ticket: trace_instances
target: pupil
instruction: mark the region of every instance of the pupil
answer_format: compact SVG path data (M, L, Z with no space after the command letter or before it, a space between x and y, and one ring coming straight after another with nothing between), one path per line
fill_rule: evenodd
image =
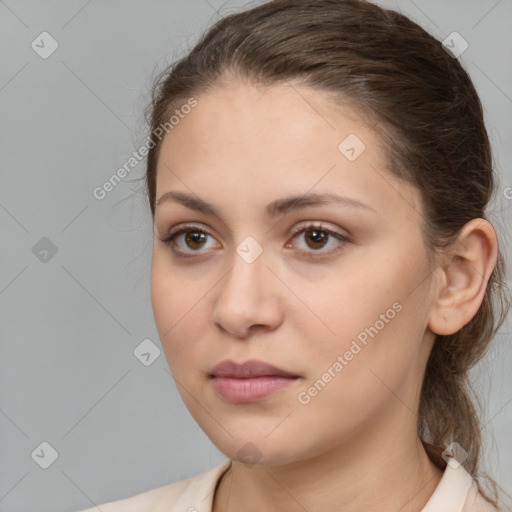
M190 241L193 245L199 243L199 247L201 246L200 242L204 240L205 234L203 233L194 232L190 232L186 234L186 241L187 245Z
M320 230L312 230L311 232L310 230L311 235L307 237L313 239L313 247L318 248L318 246L322 246L325 241L326 235L326 233Z

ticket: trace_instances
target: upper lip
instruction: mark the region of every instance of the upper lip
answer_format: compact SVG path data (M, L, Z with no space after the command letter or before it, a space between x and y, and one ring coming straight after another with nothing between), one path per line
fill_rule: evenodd
M249 360L242 363L237 363L231 360L225 360L216 365L211 372L210 376L217 377L248 378L252 377L271 376L298 377L298 376L265 362L257 360Z

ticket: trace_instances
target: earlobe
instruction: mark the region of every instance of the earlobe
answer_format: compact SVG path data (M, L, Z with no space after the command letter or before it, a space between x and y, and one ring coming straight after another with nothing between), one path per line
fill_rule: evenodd
M431 331L440 335L449 335L455 333L467 324L476 314L484 298L489 278L496 264L497 258L498 245L496 233L492 225L486 219L476 218L466 223L460 231L456 242L447 249L447 262L442 267L442 278L433 298L428 325Z

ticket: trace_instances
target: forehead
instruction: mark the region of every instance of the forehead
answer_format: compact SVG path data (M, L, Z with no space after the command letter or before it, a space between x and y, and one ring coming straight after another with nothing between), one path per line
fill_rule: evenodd
M368 125L358 109L354 108L347 102L336 102L332 95L298 84L257 85L246 81L235 81L222 84L197 97L197 104L163 140L157 171L157 199L171 187L208 196L222 188L242 196L259 197L267 203L269 197L311 191L316 192L335 189L365 196L378 207L407 193L396 189L406 185L395 183L390 187L393 177L387 176L385 151L378 136Z
M257 84L250 81L237 79L230 81L222 81L197 97L198 106L180 122L180 130L173 130L174 134L185 131L191 123L197 135L211 139L217 134L225 139L227 134L240 138L248 133L264 139L266 134L270 140L275 140L276 131L288 139L301 136L311 137L313 130L318 131L320 135L327 130L333 132L343 130L342 121L353 130L364 131L367 139L377 136L367 128L368 122L374 125L374 120L363 115L363 109L342 95L316 89L298 83L288 82L269 85L265 84ZM212 127L216 127L216 131L212 132Z
M289 83L270 85L255 84L248 81L235 80L230 82L223 82L197 97L197 106L180 119L163 141L161 151L166 162L186 164L189 169L199 164L217 168L227 162L232 166L239 165L240 170L250 161L252 167L261 172L268 168L269 160L273 163L272 168L316 166L329 159L333 162L340 157L338 144L351 133L364 141L366 155L371 152L375 160L381 159L378 137L365 124L360 116L345 103L334 103L327 94L301 85Z

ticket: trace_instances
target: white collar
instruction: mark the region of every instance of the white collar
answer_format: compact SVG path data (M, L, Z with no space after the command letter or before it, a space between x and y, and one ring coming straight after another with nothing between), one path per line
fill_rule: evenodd
M448 464L439 483L431 497L420 512L463 512L465 503L470 489L474 482L472 476L459 464L453 459L452 464ZM182 512L188 510L194 510L198 512L211 512L215 487L219 479L229 468L231 463L231 459L226 459L223 463L191 479L190 484L172 508L172 512Z
M421 512L462 512L470 489L474 481L471 475L454 459L450 459L450 463L448 463L441 479L433 494Z

